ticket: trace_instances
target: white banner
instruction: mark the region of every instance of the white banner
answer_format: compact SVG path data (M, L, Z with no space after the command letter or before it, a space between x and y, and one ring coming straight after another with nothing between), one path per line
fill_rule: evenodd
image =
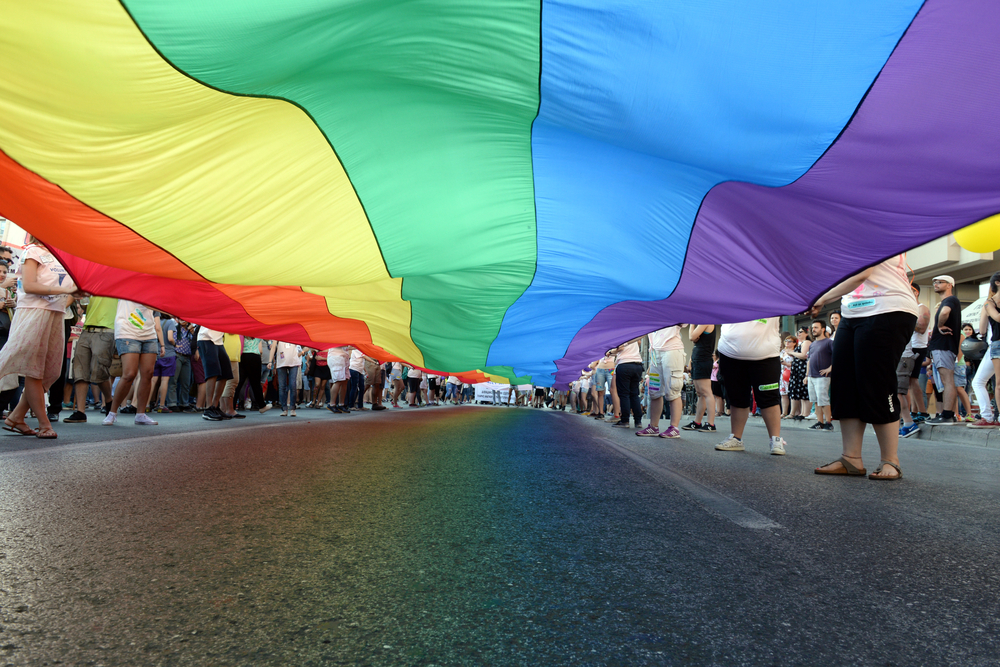
M475 401L483 403L494 403L496 401L500 403L506 403L510 386L511 385L492 382L480 383L474 385L475 391ZM494 392L496 392L496 399L494 399Z

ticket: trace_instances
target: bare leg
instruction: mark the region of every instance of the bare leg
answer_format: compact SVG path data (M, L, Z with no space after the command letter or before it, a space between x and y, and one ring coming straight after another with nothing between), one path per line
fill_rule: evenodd
M778 405L774 405L760 410L766 428L770 437L776 437L780 436L780 431L781 427L780 420L780 409ZM746 418L743 420L745 425Z
M671 426L679 429L679 426L683 409L683 397L679 397L670 401L670 418Z
M116 413L126 398L131 392L134 382L139 371L139 359L140 355L136 353L121 354L122 368L122 375L119 381L111 403L110 412Z
M948 411L955 412L957 399L957 389L954 382L954 371L942 368L938 370L943 387L941 388L943 395L943 406L941 411Z
M158 405L165 407L167 402L167 391L169 387L169 378L166 377L161 380L159 390Z
M80 381L75 383L74 382L75 402L75 410L81 412L85 412L86 408L86 397L89 386L88 382L84 381Z
M650 398L650 408L649 412L650 426L657 428L661 417L663 404L663 397Z
M707 379L700 379L694 381L698 396L696 411L694 418L695 422L701 423L704 415L710 425L714 425L715 417L714 410L709 407L712 401L711 380Z
M964 387L956 387L958 401L960 401L962 406L964 406L966 414L970 416L972 415L971 403L968 395Z
M149 399L152 380L152 375L156 362L157 354L139 354L139 378L137 390L137 414L145 414ZM162 384L166 385L166 381Z
M913 411L921 413L926 412L926 404L925 404L923 391L919 388L919 383L917 378L910 378L909 383L910 390L909 393L911 400Z
M750 409L731 406L731 430L734 436L741 439L750 413Z
M29 407L36 417L38 422L39 431L53 428L47 414L46 390L42 379L25 377L25 386L18 403L9 414L7 419L14 424L24 424Z

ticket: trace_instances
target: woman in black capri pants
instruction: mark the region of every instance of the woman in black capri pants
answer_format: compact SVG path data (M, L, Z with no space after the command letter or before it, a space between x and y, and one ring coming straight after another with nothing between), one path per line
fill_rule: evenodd
M834 341L830 396L833 418L840 421L843 443L843 454L840 459L815 470L816 474L855 476L867 474L862 462L862 440L866 424L872 424L879 443L881 460L876 470L868 477L873 480L899 480L902 476L898 453L898 423L900 416L900 405L897 394L896 368L917 321L917 303L907 276L905 255L897 255L848 279L825 293L812 308L815 314L826 303L841 296L842 320Z

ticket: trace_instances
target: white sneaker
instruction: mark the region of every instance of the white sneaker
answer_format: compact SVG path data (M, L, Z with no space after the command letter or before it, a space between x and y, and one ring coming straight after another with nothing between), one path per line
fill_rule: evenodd
M158 422L150 418L146 413L140 413L136 415L134 422L137 425L158 425Z
M272 409L272 405L268 403L263 406L259 411L260 414L263 414L271 409Z
M714 449L721 451L745 451L744 445L741 439L736 438L734 434L730 434L726 440L716 445Z
M778 455L782 456L786 454L785 448L786 442L781 438L776 440L772 439L770 447L770 455Z
M279 416L286 417L288 416L288 414L287 410L283 410L280 414Z
M105 417L102 424L107 426L111 425L115 425L117 418L117 414L109 412Z

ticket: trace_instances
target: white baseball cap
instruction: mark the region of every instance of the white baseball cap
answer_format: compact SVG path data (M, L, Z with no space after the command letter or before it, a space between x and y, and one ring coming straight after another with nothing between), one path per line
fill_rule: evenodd
M932 281L940 281L949 283L954 286L955 282L951 276L947 275L940 275L933 278Z

